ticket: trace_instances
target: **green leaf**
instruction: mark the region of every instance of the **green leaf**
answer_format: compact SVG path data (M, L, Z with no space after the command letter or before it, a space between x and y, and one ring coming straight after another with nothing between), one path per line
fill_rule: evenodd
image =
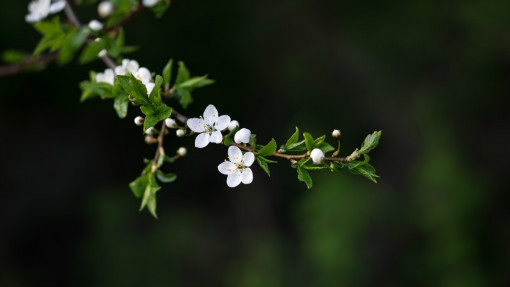
M367 135L362 146L359 151L359 154L365 154L372 150L378 145L380 137L381 137L382 131L376 131L371 134Z
M7 63L18 63L28 59L28 55L20 51L14 50L6 50L8 51L4 51L2 57L3 61Z
M171 117L170 116L172 112L172 108L169 107L163 104L160 105L155 108L155 114L153 115L157 116L158 120L163 120L169 117Z
M100 96L104 98L112 98L114 97L113 90L113 86L107 83L102 82L96 83L92 83L88 81L83 81L85 82L80 83L80 87L82 90L82 95L80 99L81 103L82 102L88 99L98 96Z
M170 84L172 71L173 59L170 59L168 63L167 63L163 69L162 75L163 74L164 85L168 85Z
M325 153L335 150L336 149L329 144L325 142L322 142L322 143L314 147L314 148L318 148L322 150Z
M163 78L161 76L157 75L156 76L155 81L155 85L149 96L149 101L155 104L155 105L159 105L161 102L160 92L160 88L163 82Z
M214 80L208 79L206 74L205 76L199 77L194 77L179 84L178 85L179 88L183 88L192 91L196 88L205 87L203 86L209 85L214 83Z
M267 163L267 159L266 159L258 154L254 157L256 157L257 162L259 165L268 175L270 178L270 173L269 168Z
M186 67L184 63L181 61L177 64L179 64L178 72L175 84L178 85L188 80L189 80L190 75L189 71Z
M310 151L313 149L313 143L314 145L313 137L308 133L307 132L303 133L303 135L304 137L307 150Z
M348 168L349 172L356 175L361 175L367 178L372 181L372 182L377 183L376 177L377 178L380 176L376 175L376 171L374 167L368 163L370 161L370 157L366 154L364 154L364 161L353 161L343 165Z
M298 142L299 138L299 129L300 128L296 127L296 131L294 133L287 141L285 145L285 146L289 147L289 146Z
M98 54L101 50L106 48L107 44L106 40L101 39L99 40L90 42L83 50L83 51L80 56L79 61L82 64L84 64L92 61L98 59Z
M187 108L188 105L192 103L193 99L192 100L191 94L189 90L185 89L178 88L177 91L178 97L180 97L180 104L181 104L183 108Z
M305 144L305 140L304 140L288 145L282 146L281 148L287 151L302 151L306 150Z
M157 218L156 211L156 193L160 188L161 187L157 184L153 173L152 173L148 175L148 183L144 192L142 201L140 209L140 211L147 206L152 215L156 218Z
M159 149L160 155L159 153L158 159L156 163L156 168L158 169L163 165L165 157L165 152L163 147L161 147L163 146L159 147Z
M162 172L159 170L157 170L156 175L158 180L164 183L170 183L176 180L177 179L177 175L173 173L168 173L166 174Z
M114 102L114 108L119 118L125 118L127 114L128 106L129 102L128 95L125 93L121 92L115 97Z
M310 176L308 171L302 167L297 167L298 177L299 180L305 182L306 185L309 190L312 186L312 180Z
M237 125L233 130L228 133L223 142L224 145L226 146L230 146L232 144L235 133L239 130L239 128Z
M322 144L324 141L326 136L324 135L320 137L315 139L313 142L313 146L312 149L314 148L318 148L318 146Z
M261 156L268 156L273 154L276 150L277 145L274 139L273 138L270 142L257 152Z
M150 127L154 127L157 123L158 122L158 118L155 116L149 115L145 117L144 124L144 132L146 132Z
M146 175L144 175L137 178L129 184L129 186L136 197L139 198L143 195L148 184L148 176Z
M156 18L158 18L162 17L168 8L170 4L170 0L163 0L158 2L154 5L154 6L150 8L154 13Z

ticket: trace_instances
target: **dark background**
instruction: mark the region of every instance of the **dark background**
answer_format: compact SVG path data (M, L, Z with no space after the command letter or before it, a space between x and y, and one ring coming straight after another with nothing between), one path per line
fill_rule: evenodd
M510 285L509 150L510 143L509 94L510 3L505 1L175 1L162 19L157 20L147 11L126 25L127 43L141 46L138 52L128 55L153 71L160 71L169 58L185 61L193 75L209 74L217 83L195 92L195 103L184 113L197 116L211 103L257 134L260 142L274 137L282 144L297 126L318 136L341 128L344 153L349 153L373 130L384 130L380 145L370 156L381 178L376 186L364 178L343 173L315 172L313 190L297 181L295 170L283 161L271 166L271 179L254 166L254 183L230 190L216 167L226 156L226 148L217 144L201 150L193 148L193 138L168 137L165 146L168 152L187 145L190 154L164 170L178 173L178 182L165 185L158 195L159 220L154 220L147 211L138 212L140 201L133 196L127 185L143 168L142 158L153 156L154 146L145 146L140 128L131 122L138 113L131 107L127 120L118 120L110 101L94 100L80 104L78 83L88 77L88 70L102 71L105 67L99 62L80 67L75 61L63 67L52 65L45 71L0 78L0 285L206 285L271 286L408 285L423 286ZM9 1L0 11L0 49L33 49L40 37L24 20L27 1ZM84 23L96 16L94 6L77 11Z

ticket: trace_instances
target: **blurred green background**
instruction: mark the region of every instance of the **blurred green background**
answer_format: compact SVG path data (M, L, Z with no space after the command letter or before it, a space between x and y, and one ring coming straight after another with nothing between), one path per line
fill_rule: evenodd
M373 130L384 130L380 146L370 155L381 178L376 186L364 178L345 173L333 174L326 171L313 173L314 189L308 190L285 161L271 167L271 179L259 167L254 168L254 183L230 190L216 167L225 158L226 148L216 144L205 149L193 149L193 138L178 139L173 136L164 144L168 152L187 145L190 155L165 169L178 173L179 181L166 185L158 194L159 220L154 220L147 211L138 213L139 202L126 185L143 169L142 158L152 156L155 148L144 144L140 128L131 123L137 113L132 107L126 120L118 120L110 101L95 100L80 104L78 82L87 78L89 69L101 71L105 68L99 61L82 67L74 62L63 67L52 65L45 71L0 78L0 179L0 285L147 285L306 286L373 285L455 286L510 285L510 177L510 100L509 95L510 1L240 1L174 0L167 14L158 21L147 11L126 25L126 43L140 45L138 52L128 55L153 71L160 71L169 58L185 61L193 75L207 74L218 82L195 93L195 103L184 113L198 116L210 102L258 135L259 141L285 141L296 125L316 136L341 128L344 153L349 153ZM8 8L0 9L0 51L16 48L31 51L40 37L24 20L27 1L9 1ZM94 6L77 11L84 22L96 17Z

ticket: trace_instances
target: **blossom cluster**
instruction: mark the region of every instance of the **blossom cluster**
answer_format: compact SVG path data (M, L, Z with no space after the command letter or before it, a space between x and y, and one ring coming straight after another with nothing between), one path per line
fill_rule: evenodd
M96 73L96 82L103 82L108 84L113 85L114 83L115 76L120 75L127 75L130 73L143 83L147 89L147 93L150 94L152 91L155 85L152 79L152 73L148 69L144 67L140 67L138 62L135 60L123 59L122 64L118 66L113 70L109 68L105 69L103 73Z

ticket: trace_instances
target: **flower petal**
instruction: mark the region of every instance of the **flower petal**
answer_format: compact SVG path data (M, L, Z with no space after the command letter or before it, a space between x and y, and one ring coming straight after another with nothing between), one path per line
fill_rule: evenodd
M242 181L242 177L240 172L234 172L236 173L229 174L227 178L227 185L230 187L234 187L238 186L241 182Z
M248 167L252 165L255 159L255 157L253 153L251 152L247 152L244 154L243 161L244 165Z
M221 143L223 138L221 132L219 131L214 131L211 135L209 141L213 143Z
M250 184L253 180L253 174L251 169L250 168L246 168L242 173L242 182L245 184Z
M250 138L251 134L251 131L245 128L243 128L237 132L236 133L234 137L235 142L239 144L242 143L249 143Z
M200 133L205 131L206 129L205 123L204 123L203 119L197 118L190 118L192 119L188 119L187 124L190 129L195 132Z
M205 133L200 133L196 138L195 143L195 147L200 148L202 148L208 145L209 143L209 134Z
M222 131L228 127L231 121L230 117L227 115L223 115L218 118L216 123L215 126L216 130Z
M25 21L28 23L33 23L37 22L42 19L41 18L38 14L27 14L25 17Z
M218 112L214 105L208 105L205 110L203 115L205 120L208 125L213 126L215 126L214 125L218 119Z
M227 175L231 174L235 172L237 167L236 166L236 165L229 161L224 161L226 162L221 163L218 167L219 172L223 174Z
M66 5L66 1L62 0L58 0L60 1L54 1L56 2L52 3L49 9L49 12L52 14L59 12L64 9Z
M230 161L234 163L238 163L243 159L243 155L241 151L238 147L234 146L230 146L228 150L228 154Z

